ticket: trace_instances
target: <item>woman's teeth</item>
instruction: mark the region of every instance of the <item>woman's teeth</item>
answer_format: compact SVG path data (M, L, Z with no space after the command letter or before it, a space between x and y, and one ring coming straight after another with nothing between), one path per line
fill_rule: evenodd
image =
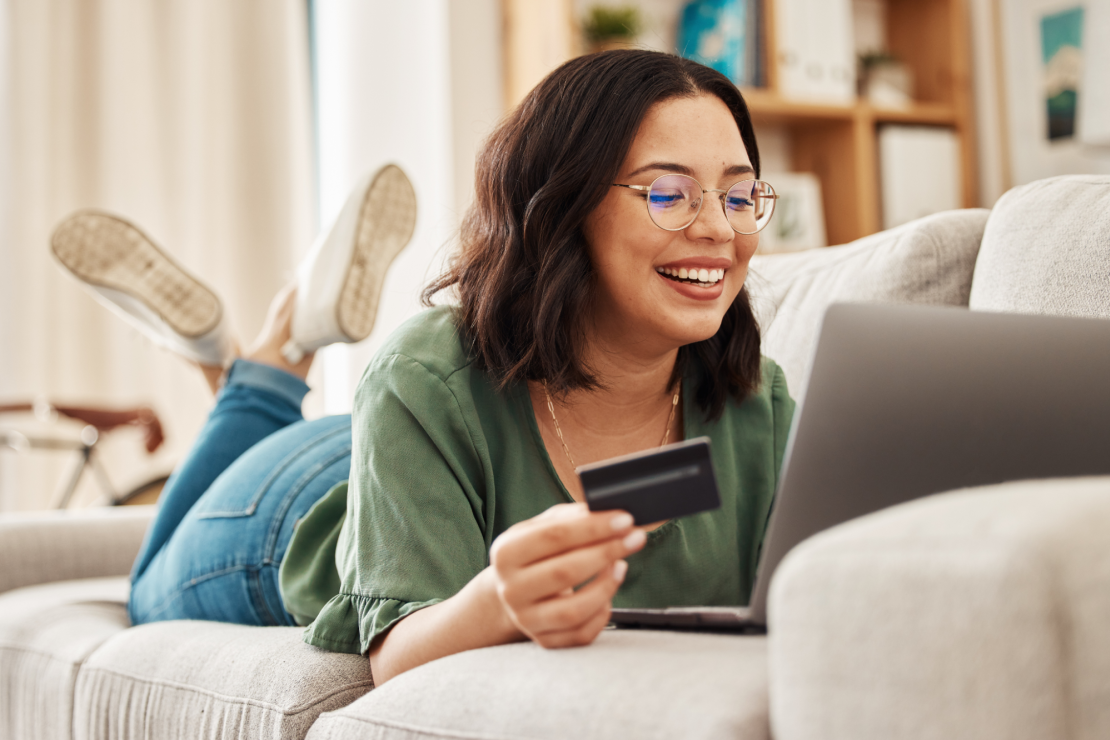
M657 272L677 281L682 281L704 286L710 286L722 279L725 270L708 270L704 269L672 268L656 267Z

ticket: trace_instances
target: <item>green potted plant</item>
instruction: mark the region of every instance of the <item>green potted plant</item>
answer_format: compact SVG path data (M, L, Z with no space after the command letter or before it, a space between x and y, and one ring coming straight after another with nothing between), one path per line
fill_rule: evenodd
M859 55L860 83L860 95L875 106L885 108L904 109L912 106L913 86L912 73L908 66L889 52L881 51L873 51Z
M641 29L641 19L638 9L632 6L613 7L597 5L590 8L582 25L588 51L593 52L615 49L631 48Z

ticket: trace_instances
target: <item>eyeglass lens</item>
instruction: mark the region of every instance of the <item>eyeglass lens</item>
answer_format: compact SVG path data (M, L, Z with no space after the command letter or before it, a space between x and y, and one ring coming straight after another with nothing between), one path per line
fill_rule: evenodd
M674 231L684 229L693 223L699 212L703 195L702 188L696 180L684 175L664 175L653 182L648 193L647 201L649 213L654 223L661 228ZM722 204L727 218L734 231L743 234L754 234L764 227L769 220L774 209L774 192L770 185L760 180L744 180L733 185L723 197Z

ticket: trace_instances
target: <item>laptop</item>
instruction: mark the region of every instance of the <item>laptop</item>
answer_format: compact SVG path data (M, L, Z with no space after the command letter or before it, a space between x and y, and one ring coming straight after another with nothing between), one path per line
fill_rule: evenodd
M666 609L614 609L612 622L620 627L672 628L765 631L768 588L777 567L792 547L819 531L884 508L943 491L1023 479L1110 474L1110 320L976 312L964 308L837 303L827 310L814 354L804 399L795 412L774 504L762 547L749 607L686 607Z

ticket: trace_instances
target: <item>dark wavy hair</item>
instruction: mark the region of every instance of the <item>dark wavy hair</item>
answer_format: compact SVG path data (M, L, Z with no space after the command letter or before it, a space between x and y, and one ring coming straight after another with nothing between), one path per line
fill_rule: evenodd
M489 373L500 389L522 380L543 380L559 392L600 385L582 358L596 283L582 224L609 191L647 111L657 102L707 93L721 99L732 113L757 177L760 171L759 153L748 109L739 91L725 76L703 65L669 54L639 50L618 50L577 57L554 70L493 130L476 162L476 200L461 223L459 249L446 271L425 288L421 298L429 307L436 292L455 286L459 300L455 322L471 344L476 366ZM719 417L730 395L740 402L760 384L760 336L746 287L729 308L715 336L680 348L672 382L690 368L694 371L696 403L709 419Z

